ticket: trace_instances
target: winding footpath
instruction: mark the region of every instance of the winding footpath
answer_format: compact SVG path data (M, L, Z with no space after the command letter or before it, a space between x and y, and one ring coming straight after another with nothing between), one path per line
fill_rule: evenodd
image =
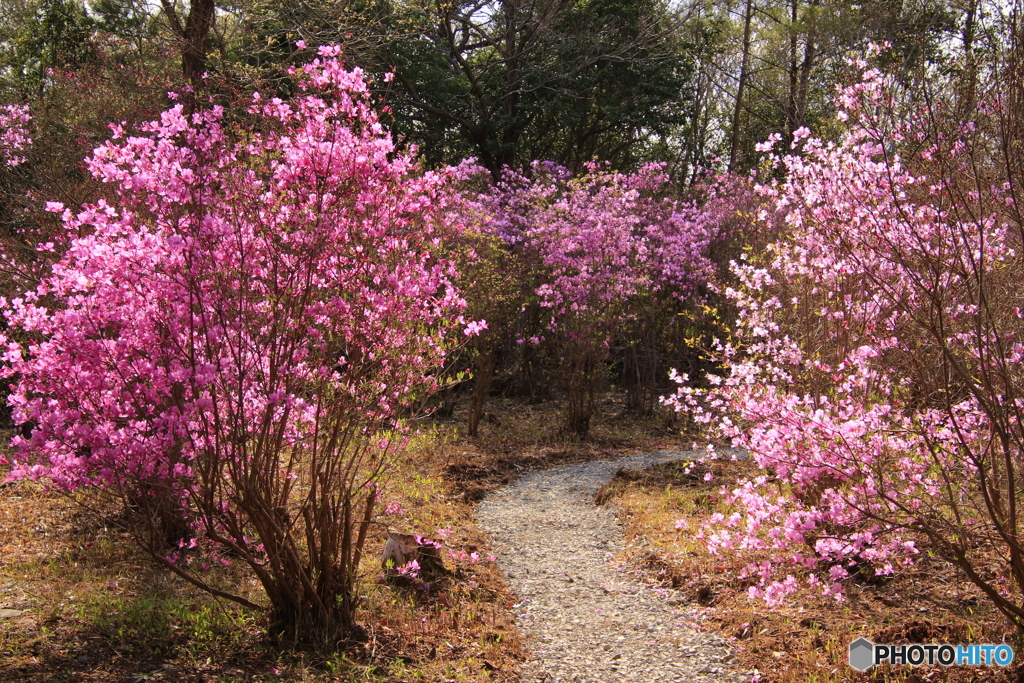
M516 619L533 657L523 668L523 683L598 683L684 681L691 683L751 680L731 663L731 655L723 638L697 631L687 625L695 615L673 592L644 585L614 565L614 556L623 550L622 530L612 509L593 505L594 493L612 478L619 468L641 469L653 464L695 457L693 452L664 452L609 461L590 462L532 473L487 497L477 508L478 523L489 533L498 555L498 564L519 601L515 607Z

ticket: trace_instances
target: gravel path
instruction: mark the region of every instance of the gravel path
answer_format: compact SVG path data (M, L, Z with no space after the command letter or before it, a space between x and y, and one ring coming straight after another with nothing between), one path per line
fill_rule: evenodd
M674 593L637 583L634 578L614 566L613 556L623 550L622 531L612 508L594 506L593 495L623 467L636 469L662 462L693 457L693 453L664 452L609 461L591 462L532 473L487 497L477 508L478 521L491 537L498 554L498 564L520 601L514 608L518 624L534 657L523 669L523 683L598 683L682 681L697 682L750 680L734 666L724 640L714 635L695 631L686 624L694 615Z

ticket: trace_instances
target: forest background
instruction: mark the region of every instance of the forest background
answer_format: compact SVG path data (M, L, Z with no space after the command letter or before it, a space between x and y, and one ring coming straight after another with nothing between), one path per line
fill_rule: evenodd
M283 65L301 62L319 44L344 44L346 62L378 78L390 70L397 76L386 89L376 80L389 110L386 122L402 145L416 145L428 164L455 163L474 156L496 176L502 167L523 168L536 160L556 162L576 172L593 159L610 162L614 170L634 170L645 162L663 161L679 183L693 182L703 168L746 173L759 163L755 145L780 131L789 143L793 132L806 125L819 132L833 119L836 87L854 78L847 59L864 54L869 44L889 44L884 60L906 86L904 106L911 107L938 74L959 74L943 87L969 87L985 57L1009 39L1011 6L977 3L893 3L764 2L714 3L609 2L383 3L218 3L46 2L4 3L0 52L0 75L5 103L30 105L36 121L36 155L18 173L5 220L13 230L24 219L24 189L54 187L55 199L75 207L89 196L80 161L108 136L110 121L145 121L169 103L167 92L188 85L223 94L279 80ZM294 46L300 39L311 47L305 54Z

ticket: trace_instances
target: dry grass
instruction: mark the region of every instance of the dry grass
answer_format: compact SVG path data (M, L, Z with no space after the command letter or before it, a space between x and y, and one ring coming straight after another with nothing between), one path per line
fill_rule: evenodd
M509 610L513 600L489 556L490 547L472 517L472 504L488 492L531 470L569 463L691 446L662 417L641 420L624 412L620 397L608 396L589 438L583 441L561 436L558 403L532 404L495 400L476 440L460 436L461 421L428 423L414 440L402 467L387 481L381 497L377 531L364 560L360 619L371 636L368 642L343 651L317 654L281 652L265 639L263 617L214 600L155 567L117 526L117 518L84 511L72 501L28 482L0 487L0 607L26 610L21 616L0 620L0 681L67 682L358 681L378 682L515 681L525 654ZM624 472L598 494L602 501L619 507L632 546L628 558L637 568L704 606L699 625L734 639L743 668L760 670L766 680L788 683L821 681L1016 680L1016 672L981 669L897 668L858 674L846 664L847 643L863 634L876 642L921 641L998 642L1007 634L1003 623L977 591L942 562L928 557L882 585L853 584L846 604L803 596L774 613L745 597L748 582L734 578L748 557L711 557L690 532L675 530L676 520L686 519L693 530L722 505L716 494L721 485L744 475L745 463L717 463L714 482L706 484L699 468L687 474L679 466L659 466L643 473ZM430 582L397 583L383 579L379 558L387 531L433 535L450 526L443 558L451 573ZM207 578L258 598L258 588L240 571L220 569ZM402 515L382 514L388 502L401 504Z
M377 534L369 543L362 573L360 618L370 635L368 642L334 653L291 653L278 651L265 637L265 618L204 595L174 576L158 570L118 527L116 516L85 511L75 500L25 481L0 488L0 608L24 610L22 615L0 620L0 681L82 681L123 682L156 681L196 682L223 681L514 681L523 653L508 608L512 601L493 563L487 562L487 542L474 524L470 505L457 497L441 475L450 459L447 427L435 427L416 437L400 471L390 478L383 493ZM452 528L445 545L457 555L444 557L449 573L430 584L398 585L384 578L379 559L388 530L432 535L440 527ZM260 590L239 567L207 571L205 579L259 600ZM408 512L402 515L383 515L385 502L399 502ZM486 558L471 562L473 551Z
M800 592L781 608L769 611L762 602L748 600L746 590L754 580L737 578L746 563L759 557L751 554L710 555L693 534L713 512L731 513L717 491L749 473L751 462L709 462L715 478L708 484L702 479L706 469L701 464L688 473L682 465L661 465L643 472L623 471L597 495L600 500L617 506L627 531L629 561L648 576L676 589L703 607L700 627L716 631L733 640L742 668L760 670L764 681L783 683L940 680L945 681L1019 681L1019 667L881 667L862 674L848 666L848 644L862 635L877 643L982 643L1002 642L1013 635L1000 614L990 607L980 592L947 564L926 552L914 567L900 569L892 579L851 584L845 602ZM676 521L684 519L684 529L676 530Z
M363 565L361 620L371 637L368 642L341 652L316 654L279 652L264 636L264 617L215 600L156 567L118 526L116 515L87 512L72 500L28 481L0 487L0 608L24 610L21 616L0 620L0 680L47 683L61 681L136 682L287 681L515 681L524 653L509 610L513 600L489 556L487 540L474 523L471 506L487 492L534 468L685 446L672 428L656 418L646 422L625 414L620 397L606 398L589 439L582 441L561 436L558 402L535 405L496 400L476 440L459 436L461 421L427 423L413 441L401 468L386 481L379 504L377 534L370 542ZM383 578L379 558L388 531L429 535L450 526L443 553L449 574L430 582L429 590L421 581L399 584ZM260 590L240 568L209 570L206 579L259 601ZM387 502L399 503L403 514L383 514Z

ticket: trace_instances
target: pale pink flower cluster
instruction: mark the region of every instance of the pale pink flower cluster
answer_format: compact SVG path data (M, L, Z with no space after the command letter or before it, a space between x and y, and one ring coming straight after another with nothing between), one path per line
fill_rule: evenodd
M595 353L602 356L625 324L643 324L640 320L698 298L716 274L716 267L708 254L711 245L729 239L743 221L737 208L753 197L750 185L738 178L724 177L705 180L693 194L701 196L687 202L672 199L668 177L660 165L652 164L630 174L612 172L600 164L591 164L586 172L575 177L565 168L549 162L534 162L528 173L505 169L500 181L466 203L461 219L501 238L523 267L522 279L545 312L541 334L516 335L516 344L533 346L568 341L572 354Z
M710 243L723 237L726 221L714 213L721 211L729 218L729 208L711 200L699 207L664 198L668 178L659 165L650 165L633 174L613 173L594 163L583 176L572 178L566 169L546 162L534 162L530 177L507 169L500 183L481 200L480 214L487 216L489 229L502 237L511 247L535 257L543 273L536 291L543 305L561 319L592 315L608 318L609 309L640 295L648 295L664 290L671 296L686 299L713 275L713 265L706 254Z
M417 560L410 560L410 561L398 567L397 568L397 574L410 578L418 578L421 567Z
M978 273L985 273L992 286L1020 259L1005 218L988 207L1004 205L1005 188L992 187L987 197L952 194L953 184L936 165L934 176L915 174L886 145L915 135L919 121L886 127L888 81L877 71L866 70L863 81L841 92L838 100L851 131L838 143L822 142L801 129L795 137L799 154L769 156L771 163L785 172L784 179L757 188L783 215L788 231L755 263L734 263L739 285L726 291L740 312L734 339L717 341L713 354L726 370L710 377L708 390L695 389L679 374L680 389L666 401L750 453L763 473L723 493L740 511L730 516L716 515L701 533L712 552L759 551L773 559L749 565L745 573L758 579L749 594L776 606L799 587L792 568L812 569L810 586L840 600L851 577L887 576L901 563L911 563L919 552L909 533L949 514L949 528L994 537L977 483L981 472L992 470L993 443L1012 443L1021 434L1020 401L1007 386L1024 379L1024 346L1012 307L979 304ZM929 378L929 363L955 375L956 390L924 397L915 394L919 380ZM947 168L968 162L966 142L938 140L924 159L943 156ZM998 455L1020 462L1020 447L1011 445ZM777 137L760 148L773 150Z

